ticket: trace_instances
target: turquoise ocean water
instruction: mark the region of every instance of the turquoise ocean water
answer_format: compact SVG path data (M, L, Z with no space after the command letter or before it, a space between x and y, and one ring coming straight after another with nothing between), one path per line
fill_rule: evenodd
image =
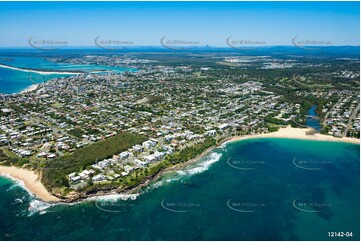
M38 201L27 193L20 184L5 178L0 178L0 240L359 240L360 231L359 200L360 146L355 144L272 138L261 138L244 140L226 144L210 152L194 164L180 170L167 173L144 189L140 194L128 197L108 196L71 205L62 204L52 205ZM330 238L327 232L352 232L352 236Z
M119 73L126 71L135 71L135 69L128 68L107 66L93 65L77 65L62 63L57 63L45 60L41 58L35 57L0 57L0 64L4 64L10 66L18 68L27 69L46 70L63 71L79 71L83 72L106 71L118 72ZM10 94L17 93L34 84L39 83L55 78L72 76L68 74L46 74L46 75L37 73L21 71L22 70L16 70L0 67L0 93Z

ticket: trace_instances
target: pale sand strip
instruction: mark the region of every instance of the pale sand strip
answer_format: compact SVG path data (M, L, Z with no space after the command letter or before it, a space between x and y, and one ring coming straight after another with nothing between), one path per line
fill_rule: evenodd
M39 176L33 171L15 167L1 166L0 167L0 175L10 175L12 178L23 181L26 189L37 197L44 201L49 202L55 202L60 201L60 199L50 194L44 186L40 181Z
M29 92L36 90L39 85L40 84L34 84L30 86L20 92L20 94L21 94Z
M281 138L306 139L309 140L330 141L337 142L346 142L351 143L360 144L360 140L355 138L351 138L347 137L339 138L327 135L325 135L317 133L313 135L307 135L306 132L312 130L311 128L307 129L298 128L286 127L287 128L282 128L275 132L263 134L250 135L240 136L233 137L230 141L242 140L252 138L274 137Z
M82 72L69 72L63 71L65 72L55 71L40 71L36 70L26 69L15 67L4 65L0 64L1 69L2 68L5 68L15 70L26 72L35 73L43 75L61 74L66 74L70 75L83 74Z
M261 134L241 136L234 137L225 142L229 142L253 138L273 137L278 138L285 138L315 140L323 141L344 142L348 142L350 143L361 144L359 139L343 137L345 138L338 138L331 136L319 134L311 135L306 135L307 130L308 131L312 129L306 129L287 127L285 128L281 128L279 131L265 134ZM39 176L33 171L23 169L14 167L0 166L0 174L7 174L16 179L23 181L26 188L33 194L44 201L51 202L55 202L60 201L60 199L50 194L39 180ZM181 165L190 164L187 162ZM208 150L202 154L206 154L209 150ZM175 167L179 168L178 164L176 166Z

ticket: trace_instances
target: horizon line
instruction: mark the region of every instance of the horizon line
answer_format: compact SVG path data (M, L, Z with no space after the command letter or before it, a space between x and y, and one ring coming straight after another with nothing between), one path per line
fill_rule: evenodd
M150 47L155 48L170 49L161 45L130 45L124 46L126 45L122 46L111 46L115 49L108 48L107 50L121 50L121 48L134 48L145 47L149 48ZM63 49L74 48L87 48L102 49L106 49L97 46L87 45L81 46L83 45L66 45L64 46L53 46L56 47L62 47L57 50ZM296 46L291 44L292 45L261 45L263 46L255 45L248 45L243 47L246 48L254 47L258 49L268 47L291 47L300 48L300 46ZM304 46L311 47L320 47L324 48L331 47L360 47L360 45L306 45ZM220 46L204 45L200 46L196 45L190 46L189 44L188 48L218 48L237 49L229 46ZM31 46L0 46L0 49L18 48L29 49L38 49ZM122 47L118 49L116 49L116 48L117 47ZM184 44L183 46L179 46L181 47L185 47ZM47 49L50 50L52 49ZM188 49L183 49L186 50Z

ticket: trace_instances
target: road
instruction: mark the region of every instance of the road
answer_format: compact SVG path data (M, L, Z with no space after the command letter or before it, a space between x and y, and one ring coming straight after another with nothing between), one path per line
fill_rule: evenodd
M360 108L360 104L359 102L356 108L350 117L349 121L343 134L342 133L342 137L345 137L347 134L353 123L353 120L355 120L358 113L359 113Z
M326 121L330 113L334 108L334 107L340 103L342 99L342 97L340 97L337 103L333 105L330 109L326 114L324 118L323 125L324 126L326 126Z

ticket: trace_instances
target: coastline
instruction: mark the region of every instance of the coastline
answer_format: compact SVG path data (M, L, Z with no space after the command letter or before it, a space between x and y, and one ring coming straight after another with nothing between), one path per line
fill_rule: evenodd
M156 174L153 177L149 178L142 183L138 184L137 186L127 190L125 191L130 192L136 192L140 189L147 186L148 185L152 182L158 179L165 173L178 170L194 163L201 158L214 149L218 147L224 143L230 140L230 138L227 138L223 140L218 144L214 146L210 147L197 156L183 163L179 163L174 165L170 167L168 167L160 171Z
M2 68L5 68L19 71L35 73L43 75L63 74L70 75L83 74L83 72L69 72L63 71L65 72L59 71L50 71L52 70L46 71L42 71L30 69L26 69L14 67L2 64L0 64L1 69Z
M322 134L318 133L312 134L307 134L307 132L309 132L313 130L312 128L304 129L306 128L293 128L289 126L288 127L282 128L275 132L262 134L249 135L241 136L236 136L232 138L229 142L237 141L246 139L255 138L289 138L293 139L314 140L318 141L341 142L345 142L349 143L360 144L360 140L355 138L351 138L347 137L339 138L332 136Z
M23 182L25 187L30 193L34 195L38 198L46 202L58 202L61 200L48 192L44 185L40 182L40 176L33 171L27 170L22 168L18 168L13 166L1 166L0 164L0 175L7 177L8 176L13 179L18 180Z
M91 197L95 197L125 193L131 193L139 191L142 188L148 185L152 182L160 178L164 173L177 170L185 167L195 162L214 149L225 143L255 138L284 138L321 141L334 142L343 142L356 144L360 144L360 140L355 138L350 138L346 137L342 138L337 138L332 136L317 134L307 135L306 133L311 130L311 128L307 129L287 127L274 132L262 134L228 137L223 140L216 145L211 147L204 151L199 155L183 163L180 163L162 170L156 174L133 187L127 188L117 188L106 190L108 191L100 190L91 194L86 194L77 193L77 195L71 198L60 199L49 192L40 181L40 176L33 171L27 170L23 168L0 166L0 175L7 174L16 179L24 182L26 189L37 197L46 202L64 202L71 203L86 199Z
M179 163L173 166L167 168L161 171L157 174L151 179L148 179L134 188L129 190L129 191L133 192L138 190L146 186L153 181L161 177L164 173L177 170L188 166L194 163L201 158L214 149L219 147L224 144L229 142L233 142L247 139L258 138L268 138L272 137L277 138L286 138L306 140L328 141L331 142L344 142L349 143L360 144L360 140L355 138L350 138L346 137L342 138L338 138L331 136L319 134L319 133L311 135L306 135L306 132L313 130L312 128L302 129L304 128L294 128L290 127L282 128L275 132L270 133L249 135L228 137L224 139L216 145L211 147L204 151L199 155L183 163Z
M38 88L39 84L34 84L26 88L17 94L22 94L36 90Z

